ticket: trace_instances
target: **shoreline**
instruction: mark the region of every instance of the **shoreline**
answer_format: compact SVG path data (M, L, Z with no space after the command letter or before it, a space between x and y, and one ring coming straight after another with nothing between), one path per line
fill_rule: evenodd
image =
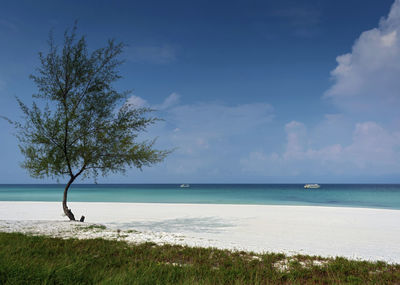
M85 223L69 222L62 214L61 202L30 202L24 201L16 202L0 201L0 231L19 232L65 237L92 238L98 237L107 238L122 238L129 242L153 241L159 244L166 243L205 247L215 247L225 249L252 251L259 253L266 252L280 252L291 255L297 254L318 255L325 257L343 256L347 258L374 261L380 260L392 263L400 263L400 230L398 226L400 211L388 209L339 207L313 206L260 205L234 204L200 204L136 203L70 202L69 206L77 218L85 214ZM106 225L106 229L90 231L81 230L75 227L87 227L94 224Z
M231 206L256 206L279 207L301 207L324 208L329 208L358 209L377 210L400 211L400 208L377 207L359 206L347 206L327 204L303 204L299 205L295 204L261 204L243 203L239 204L233 203L209 203L195 202L191 203L185 202L130 202L132 201L125 202L117 201L119 202L89 201L67 201L68 205L76 203L77 204L135 204L158 205L183 205L187 206L194 205L207 205L212 206L216 205ZM0 203L56 203L63 203L60 201L44 201L12 200L0 200Z

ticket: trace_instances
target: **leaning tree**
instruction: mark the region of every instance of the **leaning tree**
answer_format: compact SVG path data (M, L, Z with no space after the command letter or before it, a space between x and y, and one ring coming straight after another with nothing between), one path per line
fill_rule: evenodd
M170 151L153 149L154 140L138 141L138 134L160 119L149 115L152 110L148 108L140 108L127 103L128 92L118 92L113 85L121 76L117 68L123 63L119 58L125 46L110 39L106 46L89 52L84 35L77 39L76 26L71 31L65 31L63 46L58 48L51 33L48 41L49 51L45 54L39 53L40 65L31 77L39 91L32 96L42 102L34 102L30 108L17 98L20 107L24 115L22 122L12 122L18 130L17 134L20 149L26 159L21 165L27 169L32 177L39 178L47 177L68 179L64 191L62 204L65 215L71 220L75 220L74 215L67 205L68 190L73 182L80 176L84 178L95 178L99 175L105 175L112 173L125 172L128 167L142 168L162 161Z

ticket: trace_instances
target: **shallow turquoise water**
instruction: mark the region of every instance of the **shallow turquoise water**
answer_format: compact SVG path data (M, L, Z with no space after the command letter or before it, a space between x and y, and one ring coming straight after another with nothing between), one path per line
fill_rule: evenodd
M122 184L84 185L73 185L69 192L68 201L95 202L133 202L156 203L201 203L224 204L256 204L279 205L312 205L358 207L400 209L400 184L377 184L323 184L320 189L304 189L302 184L191 184L191 188L181 188L175 184L146 184L142 185L136 184ZM35 185L0 185L0 201L61 201L64 185Z

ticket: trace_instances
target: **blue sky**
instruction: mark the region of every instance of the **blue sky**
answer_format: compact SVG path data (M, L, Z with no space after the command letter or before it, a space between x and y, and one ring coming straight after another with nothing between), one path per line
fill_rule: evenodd
M47 38L50 28L61 39L65 29L72 26L75 20L79 21L79 33L86 35L89 47L102 47L108 38L114 38L128 44L124 54L126 62L121 69L124 78L117 83L119 90L134 89L130 102L155 108L165 121L151 128L142 138L158 137L157 148L178 148L164 163L141 171L132 169L125 175L112 175L98 180L104 183L290 183L298 182L343 183L400 183L400 54L400 0L294 1L276 1L3 1L0 5L0 114L17 120L21 115L14 96L31 103L31 95L37 91L29 78L38 65L37 52L47 50ZM4 121L0 121L0 183L36 183L53 181L32 179L19 165L22 160L12 128Z

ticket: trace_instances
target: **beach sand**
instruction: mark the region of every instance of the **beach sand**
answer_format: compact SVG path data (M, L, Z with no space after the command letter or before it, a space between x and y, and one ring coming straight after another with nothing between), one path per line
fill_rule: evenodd
M70 222L62 214L61 202L2 202L0 204L0 231L51 235L52 236L86 238L100 237L107 238L116 238L133 242L153 241L160 244L167 243L196 246L252 251L259 252L282 252L290 255L297 254L319 255L325 257L341 256L353 259L372 260L381 260L393 263L400 263L400 210L332 207L301 206L247 205L196 204L118 203L94 203L72 202L68 204L78 219L82 215L86 216L85 223ZM92 224L104 224L107 229L88 228Z

